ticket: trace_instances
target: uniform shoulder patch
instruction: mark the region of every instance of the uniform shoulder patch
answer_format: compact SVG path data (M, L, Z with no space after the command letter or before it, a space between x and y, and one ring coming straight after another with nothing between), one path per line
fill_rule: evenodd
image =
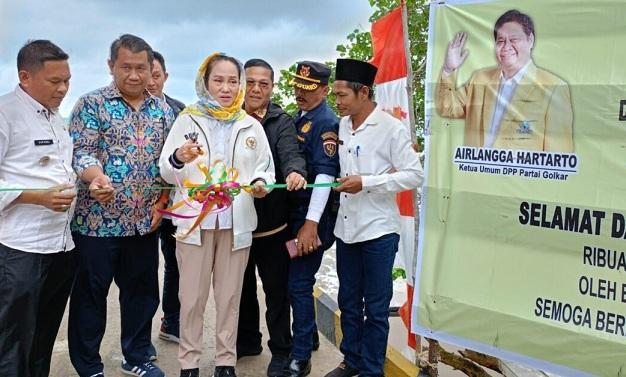
M321 136L323 143L323 149L325 154L329 157L334 157L337 152L337 147L338 135L334 132L330 131L322 134Z
M338 141L338 137L337 133L333 132L334 131L331 131L323 133L321 135L322 140L332 139L336 141L337 139Z

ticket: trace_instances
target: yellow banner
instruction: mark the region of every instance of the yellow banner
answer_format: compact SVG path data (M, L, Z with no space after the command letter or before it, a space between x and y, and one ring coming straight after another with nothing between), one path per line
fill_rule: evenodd
M426 91L427 135L427 161L412 328L421 334L566 376L626 376L626 67L626 4L622 1L545 0L541 1L460 1L431 3Z

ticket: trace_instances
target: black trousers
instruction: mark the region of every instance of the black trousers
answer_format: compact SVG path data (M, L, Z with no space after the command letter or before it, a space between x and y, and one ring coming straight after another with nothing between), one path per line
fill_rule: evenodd
M176 232L176 228L170 219L163 219L159 231L160 235L161 249L164 259L164 272L163 287L162 308L164 315L162 323L166 331L177 334L179 333L180 302L178 297L179 287L179 273L176 255L176 239L172 236Z
M0 244L0 377L48 377L51 359L54 344L75 276L77 260L75 251L46 254L40 254L21 251Z
M261 334L259 330L260 311L257 296L257 292L255 268L258 268L266 300L266 311L265 316L269 334L268 346L272 354L287 356L291 353L292 339L290 328L290 309L288 293L288 278L289 258L285 243L289 238L289 233L286 229L271 236L253 239L248 264L245 272L239 314L237 345L237 352L258 348L261 344Z
M99 350L105 330L107 313L107 297L110 285L114 279L119 289L120 314L121 322L121 347L124 358L131 364L140 364L148 361L151 348L151 323L159 304L158 277L158 231L142 236L138 235L126 237L91 237L73 233L80 259L77 279L71 296L68 332L68 340L70 359L78 374L82 377L90 376L103 371L103 365Z

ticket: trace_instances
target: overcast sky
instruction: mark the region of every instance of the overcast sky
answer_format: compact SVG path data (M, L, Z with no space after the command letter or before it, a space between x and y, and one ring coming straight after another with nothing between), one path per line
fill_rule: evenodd
M313 60L324 61L337 59L336 44L346 43L346 36L356 28L370 30L368 19L372 10L367 0L321 0L311 1L289 0L224 0L220 1L204 0L0 0L0 95L12 90L17 83L16 56L19 49L28 39L50 39L70 54L71 88L61 107L61 113L67 117L79 95L108 84L111 80L106 62L111 42L122 33L132 33L144 38L153 48L164 54L169 77L164 92L186 103L195 102L194 77L197 69L204 57L215 51L225 52L243 61L255 57L265 58L277 72L298 60Z

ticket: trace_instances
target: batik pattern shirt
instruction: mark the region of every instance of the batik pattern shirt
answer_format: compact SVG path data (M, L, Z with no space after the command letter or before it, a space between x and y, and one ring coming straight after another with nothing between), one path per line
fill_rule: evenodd
M143 235L149 232L151 223L151 208L158 199L163 182L159 175L158 160L167 135L174 120L174 115L170 107L163 101L146 93L146 98L137 111L124 100L116 85L112 84L80 97L70 117L70 131L74 145L73 166L79 177L86 168L99 165L111 180L115 191L114 200L103 205L92 198L88 190L79 190L75 214L72 224L72 230L83 235L101 237L117 237Z

